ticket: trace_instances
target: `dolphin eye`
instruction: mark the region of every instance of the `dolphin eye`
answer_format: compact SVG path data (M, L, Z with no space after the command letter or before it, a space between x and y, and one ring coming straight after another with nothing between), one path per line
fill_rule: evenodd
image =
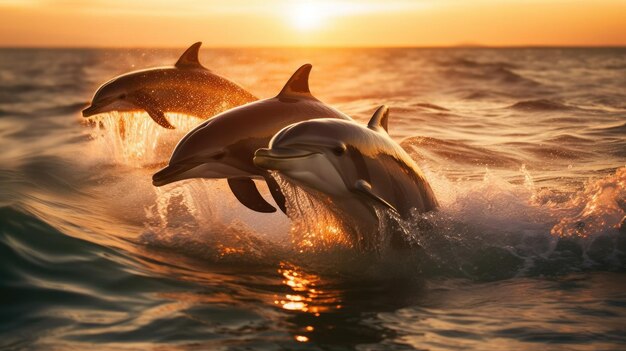
M345 152L346 150L345 146L341 145L333 148L333 153L338 156L342 156Z
M124 93L120 95L119 98L120 99L125 99L127 97L125 93Z

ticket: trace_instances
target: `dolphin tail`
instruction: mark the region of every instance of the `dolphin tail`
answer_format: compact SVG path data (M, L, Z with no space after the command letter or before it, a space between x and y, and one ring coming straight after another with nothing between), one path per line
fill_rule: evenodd
M228 183L231 190L237 199L245 206L254 211L265 213L271 213L276 212L276 208L266 202L259 192L254 182L251 178L245 178L228 178Z

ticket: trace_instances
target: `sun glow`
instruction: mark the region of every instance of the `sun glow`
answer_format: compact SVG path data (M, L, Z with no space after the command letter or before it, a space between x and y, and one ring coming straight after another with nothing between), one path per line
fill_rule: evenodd
M291 2L291 6L287 7L285 13L292 27L300 31L311 31L323 29L331 30L330 25L337 26L339 21L334 21L339 18L353 18L357 16L385 13L410 9L423 8L425 5L421 3L416 4L396 1L381 3L370 1L342 0L296 0Z
M321 27L327 18L329 9L322 4L311 1L299 1L294 4L289 14L291 23L297 30L308 31Z
M315 1L309 0L301 0L293 2L291 6L287 8L286 14L292 26L301 31L309 31L318 30L329 25L332 19L366 13L374 13L385 8L372 3L362 3L354 1L325 1L319 0Z

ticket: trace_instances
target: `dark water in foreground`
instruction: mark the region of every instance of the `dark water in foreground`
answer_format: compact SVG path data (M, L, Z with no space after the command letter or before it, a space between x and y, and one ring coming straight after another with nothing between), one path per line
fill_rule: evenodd
M157 189L150 184L151 173L166 159L175 140L199 121L183 116L171 116L179 131L161 130L144 115L99 117L106 130L96 130L82 122L79 113L101 82L127 70L174 63L179 50L5 50L0 53L0 349L73 350L199 350L438 350L461 349L484 350L616 350L626 348L626 96L626 49L203 50L201 60L206 66L234 80L262 98L275 95L295 68L308 61L314 65L311 87L316 96L364 122L378 104L391 105L390 134L408 150L424 170L442 204L442 210L421 220L430 222L431 231L407 223L407 233L423 248L400 254L383 250L377 255L357 254L332 235L333 227L312 210L307 223L290 223L282 214L258 215L238 205L222 181L196 180ZM119 117L128 121L124 140L112 131Z

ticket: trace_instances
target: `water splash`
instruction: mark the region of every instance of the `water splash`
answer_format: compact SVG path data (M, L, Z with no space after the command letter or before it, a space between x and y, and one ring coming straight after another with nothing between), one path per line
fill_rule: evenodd
M436 274L442 273L461 274L482 279L499 279L522 274L552 274L602 265L621 270L626 262L622 259L624 247L620 233L624 233L626 168L620 168L613 174L587 182L582 190L565 195L561 192L538 187L528 169L521 167L522 183L510 182L486 169L482 181L451 180L436 174L427 174L442 206L439 211L425 214L415 213L410 221L403 223L405 232L423 249L421 254L428 262L425 269Z
M523 165L519 171L524 180L522 184L513 183L486 168L481 181L472 181L464 179L451 180L439 175L431 173L427 176L441 204L440 212L447 214L451 218L470 225L480 227L485 230L498 231L508 230L522 232L526 231L545 230L545 226L553 220L549 212L542 208L541 204L535 200L538 195L530 172Z
M319 199L296 186L275 172L272 175L281 187L286 199L287 212L292 222L290 230L290 237L295 248L300 252L312 252L338 248L336 246L345 247L352 247L352 243L349 239L349 227L345 221L341 219L337 212L333 210L332 203Z
M593 241L607 234L617 233L624 216L624 185L626 168L619 169L616 173L588 183L584 190L567 195L538 186L530 170L522 166L514 183L486 169L481 181L453 180L425 170L441 204L439 211L426 213L414 212L408 221L383 208L375 208L380 225L373 232L367 251L374 255L355 253L360 247L357 238L367 233L355 233L353 224L334 207L329 198L314 196L277 175L273 175L285 193L290 220L283 231L274 225L275 234L284 239L272 241L260 234L254 217L246 223L228 222L220 212L228 212L240 205L235 202L225 210L224 193L213 181L193 181L168 190L157 189L157 202L147 210L152 222L147 231L160 235L159 244L177 248L181 251L217 260L230 259L245 261L261 257L282 260L289 258L295 262L305 259L307 265L318 265L321 271L329 267L366 270L371 262L361 262L360 257L368 257L378 261L392 261L398 254L396 241L399 237L412 249L401 251L404 256L421 256L422 266L404 262L402 268L394 266L394 270L407 269L493 279L532 272L537 262L547 259L561 259L564 247L586 254ZM562 238L580 237L576 223L586 221L586 242L565 243ZM564 269L574 269L584 264L577 259L564 265ZM610 257L618 248L612 243L605 256ZM238 218L246 215L238 211Z
M274 262L280 255L275 252L282 249L282 242L272 241L256 227L255 214L250 218L240 211L232 211L240 204L226 200L232 196L222 182L218 180L195 179L175 183L164 187L154 188L155 202L144 208L146 219L143 233L138 240L145 245L176 252L191 258L212 262L227 262L263 264ZM281 226L274 225L274 229Z
M156 124L146 112L109 112L88 118L93 128L90 135L93 140L94 153L111 163L141 166L165 162L176 144L185 134L200 123L202 119L182 114L166 113L167 118L176 129L172 130L166 129Z
M145 209L147 221L147 225L152 227L169 228L193 227L196 228L209 225L214 219L214 212L210 204L211 193L208 189L213 185L208 181L200 180L177 183L173 186L163 187L154 187L156 198L156 203Z
M580 192L574 195L567 205L571 209L551 229L552 235L563 237L574 237L587 238L626 229L626 166L617 170L615 174L599 179L589 181Z
M346 249L355 249L372 252L381 256L394 247L405 247L414 243L411 239L412 230L417 228L401 218L398 214L381 207L374 205L374 209L378 222L378 227L372 229L364 228L336 208L331 199L320 194L305 191L275 172L271 175L276 179L286 197L287 212L292 222L290 232L292 243L299 253L323 252L340 251Z
M523 179L522 184L511 182L487 169L481 181L454 180L432 173L427 174L441 203L441 212L458 221L487 230L503 232L528 233L550 233L557 237L590 237L618 230L624 219L626 204L626 167L617 169L615 173L602 178L594 179L587 182L582 190L566 194L547 188L538 187L528 169L522 165L520 172Z

